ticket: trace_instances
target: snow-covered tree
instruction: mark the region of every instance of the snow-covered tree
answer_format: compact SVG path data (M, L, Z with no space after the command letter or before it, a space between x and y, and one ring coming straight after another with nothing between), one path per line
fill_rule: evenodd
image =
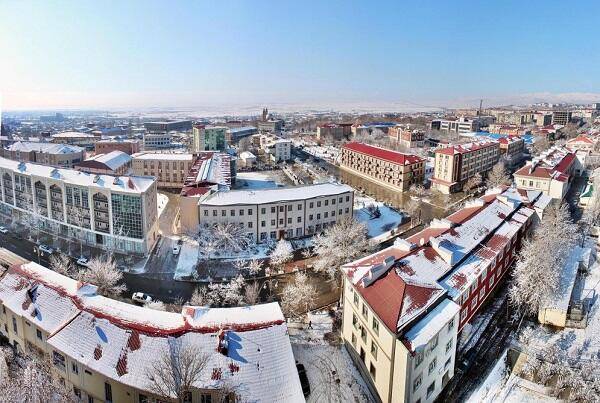
M488 188L493 188L498 187L504 185L510 184L511 180L506 170L505 165L503 160L501 160L494 165L492 169L489 173L486 181Z
M254 282L246 285L244 292L244 303L248 305L254 305L258 303L260 299L260 292L261 286L258 281Z
M223 254L232 253L237 253L246 250L254 244L252 238L246 231L242 225L233 223L227 223L225 224L218 224L210 226L199 226L194 230L189 232L187 235L198 242L199 246L199 259L208 260L213 259Z
M203 383L202 381L208 379L210 375L205 372L210 360L208 354L198 351L198 349L186 343L181 339L177 338L168 338L168 347L164 348L150 367L146 374L152 391L161 397L167 400L175 399L180 403L191 401L191 396L194 386Z
M117 296L126 290L126 286L122 284L123 274L118 268L113 258L109 256L105 257L97 257L90 260L87 269L81 272L80 280L84 282L92 284L98 287L97 292L102 295L107 296Z
M464 190L468 193L474 192L476 190L482 185L483 179L480 173L477 173L471 177L465 182L464 186Z
M239 275L228 283L212 283L208 285L208 290L205 297L205 304L213 307L226 306L240 306L244 301L245 297L244 292L246 285L244 278L240 275Z
M340 266L353 260L362 255L370 249L371 245L367 237L367 230L365 225L353 219L345 219L332 226L328 227L323 234L317 235L313 240L313 252L317 257L314 262L314 267L316 271L327 273L332 278L339 279L339 270Z
M269 256L271 265L277 267L283 267L287 263L293 259L293 249L291 243L284 239L280 239L277 243L275 247L272 251Z
M427 190L426 189L423 185L419 184L412 184L409 189L411 193L418 197L422 197L426 195L427 194Z
M298 272L295 276L293 281L285 286L282 293L281 302L281 306L284 313L287 317L298 318L306 314L313 304L317 294L314 286L310 283L307 275L302 272Z
M411 226L415 225L415 224L419 223L422 209L422 203L420 200L412 199L405 204L404 209L408 214L410 217L411 222Z
M558 286L560 270L573 244L573 240L570 235L575 231L567 206L563 205L551 207L531 239L524 240L513 274L513 281L509 293L510 302L524 315L536 315L541 305L549 295L552 295Z
M194 306L204 306L209 304L208 297L208 290L206 287L200 286L199 287L195 289L188 302L189 305Z
M263 266L262 262L256 259L253 259L248 261L247 260L245 268L249 275L252 276L256 276L262 270Z
M50 267L52 270L58 273L75 279L78 275L78 269L72 261L70 257L64 254L60 253L52 254L49 259Z

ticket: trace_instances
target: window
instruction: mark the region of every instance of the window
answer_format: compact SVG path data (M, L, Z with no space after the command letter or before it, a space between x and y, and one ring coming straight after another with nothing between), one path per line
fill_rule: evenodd
M276 207L271 207L271 213L276 213Z
M321 207L321 201L317 201L317 207Z
M377 357L378 348L374 341L371 341L371 354L376 361Z
M284 207L286 206L279 206L279 212L284 212Z
M467 315L467 311L468 311L466 308L462 310L460 316L460 321L462 322L466 319Z
M336 201L336 200L334 197L331 201L332 205L335 205Z
M297 218L297 223L301 223L302 220L300 216L298 217Z
M266 226L266 222L264 221L265 220L261 221L261 227L265 227Z
M353 332L352 335L351 341L353 346L356 347L356 345L357 339L355 334Z
M421 352L416 352L415 357L415 368L418 368L421 363L422 363L424 359L424 355L423 351L419 351Z
M253 224L252 222L248 222L247 226L249 227L247 228L252 228Z
M71 369L73 373L77 374L79 373L78 369L78 365L74 362L72 362L71 365Z
M43 340L41 331L38 329L36 329L36 335L39 340Z
M321 214L319 213L317 213L317 220L320 220L321 218Z
M88 403L94 403L94 398L92 396L88 396Z
M429 398L432 393L434 392L435 388L435 381L431 383L427 389L427 397Z
M413 383L413 391L414 393L418 389L421 384L422 380L422 374L419 374L415 379Z
M339 209L338 212L339 215L341 215L343 210L341 209Z
M297 210L302 210L302 204L298 204L297 206Z
M377 336L378 334L379 324L378 320L373 317L372 322L372 329Z
M277 220L273 219L271 221L271 226L275 226L276 225L276 221Z
M252 215L253 214L253 210L252 209L248 209L248 215Z
M16 319L13 315L12 320L13 329L14 333L18 333L17 328L17 324Z
M447 328L449 333L454 327L454 317L448 324L448 327Z
M244 209L240 209L239 211L239 215L242 216L244 215Z
M348 214L349 212L349 208L345 208L345 213Z
M65 360L65 356L64 356L56 351L53 351L53 362L54 366L63 370L64 371L66 367Z
M283 219L279 219L279 225L283 225L284 224L284 220Z
M105 382L104 386L105 392L105 400L108 402L112 402L112 388L110 384L106 382Z
M217 214L217 210L213 210L213 216L215 216L216 218Z
M446 354L452 347L453 341L451 338L447 343L445 349Z
M292 219L290 216L287 220L287 224L292 224Z
M208 210L204 209L206 210L203 210L203 214L204 216L208 216L209 215Z
M329 214L328 212L324 212L324 218L328 218Z
M327 206L329 205L329 200L326 199L324 202L324 205Z
M355 291L354 295L354 299L353 297L354 303L354 304L358 305L359 301L359 298L357 293Z
M374 381L376 377L376 370L373 364L374 363L370 363L370 366L369 371L373 379Z
M200 397L200 403L212 403L212 395L208 394L201 394Z
M266 208L261 208L261 214L266 214Z
M444 369L445 369L450 365L451 361L451 357L449 357L445 363L444 365Z
M360 329L361 333L361 338L366 344L366 331L362 325Z
M288 205L287 207L287 211L292 211L292 207L294 207L292 205Z
M226 210L221 210L221 216L225 217L226 215Z
M474 310L476 308L478 300L477 295L474 295L471 303L471 310Z
M311 213L309 216L309 220L313 220L313 216Z
M350 196L346 196L346 202L349 202L350 200Z
M233 216L231 217L235 216L235 209L231 209L230 212L230 216Z
M272 239L276 239L276 233L275 231L271 231L270 234L270 238Z
M363 303L362 308L362 314L366 319L368 316L368 309L365 303Z
M149 403L149 400L147 396L142 394L139 394L139 398L138 403Z
M343 198L341 197L340 196L338 200L340 204L341 203L343 202Z
M314 207L314 203L312 202L309 203L309 208L313 209L312 208Z
M432 351L437 347L438 343L438 335L436 335L432 340L430 343L430 351Z

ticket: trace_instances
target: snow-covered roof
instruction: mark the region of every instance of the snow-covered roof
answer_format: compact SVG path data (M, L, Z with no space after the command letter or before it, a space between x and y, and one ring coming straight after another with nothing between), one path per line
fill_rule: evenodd
M271 189L251 190L237 190L221 192L216 192L207 196L202 200L201 204L205 206L224 206L242 204L264 204L300 200L337 195L348 192L354 192L353 188L347 185L334 183L324 183L312 185Z
M71 145L60 144L39 142L32 142L30 141L26 142L18 141L5 148L10 151L29 152L33 151L38 152L42 152L48 154L63 154L80 153L84 151L82 147Z
M100 175L83 172L73 169L60 168L32 163L15 161L0 157L0 169L4 168L25 176L34 176L52 179L75 185L121 192L134 193L138 193L143 192L150 188L155 181L154 177L132 176L122 176Z
M131 158L138 160L152 160L187 161L194 161L194 155L189 153L170 153L166 152L162 153L158 152L140 152L132 155Z
M448 299L444 299L422 319L415 324L404 336L409 348L414 352L422 351L425 346L459 313L460 309L459 305Z
M278 304L274 303L236 308L218 308L184 307L181 314L152 310L96 295L94 286L83 284L34 263L13 267L0 281L0 298L5 305L48 332L48 344L94 371L123 384L143 390L151 391L147 373L164 352L171 352L176 344L189 346L196 352L206 354L208 362L201 381L194 386L200 389L215 389L225 382L236 387L243 400L262 402L284 401L300 402L304 401L284 318Z
M85 133L79 132L74 132L70 131L72 132L63 132L51 135L52 138L95 138L97 137L92 134Z
M88 161L95 161L101 163L105 165L112 170L116 170L124 165L128 164L132 159L132 157L126 153L121 151L115 150L105 154L99 154L92 157L84 161L84 163Z
M254 154L248 151L245 151L239 154L240 158L245 159L250 159L254 158L255 160L256 156Z

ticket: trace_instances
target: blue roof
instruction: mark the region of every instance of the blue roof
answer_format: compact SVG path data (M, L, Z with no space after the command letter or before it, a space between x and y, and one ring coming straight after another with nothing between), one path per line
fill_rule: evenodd
M486 137L497 140L501 138L508 137L508 135L504 134L495 133L481 132L476 132L475 135L478 136ZM520 136L524 141L527 145L533 144L534 140L534 136L530 134L525 134Z

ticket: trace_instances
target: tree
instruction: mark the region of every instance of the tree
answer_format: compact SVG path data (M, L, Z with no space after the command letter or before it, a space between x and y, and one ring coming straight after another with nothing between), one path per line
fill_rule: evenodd
M522 315L536 315L540 307L549 295L553 295L558 286L560 271L569 251L573 245L573 240L570 236L575 230L566 204L550 208L547 214L535 232L532 238L524 241L513 274L513 281L509 291L509 297L511 304L517 308Z
M537 136L534 138L533 147L533 151L535 155L540 154L550 148L550 144L547 136Z
M208 290L205 297L205 301L207 305L215 307L222 306L240 306L245 300L244 291L246 284L243 276L239 275L228 283L212 283L208 285Z
M312 306L317 295L315 287L311 284L309 282L308 276L302 272L297 272L293 281L285 286L282 293L281 304L283 312L287 317L298 318L307 313Z
M486 182L489 188L495 188L500 186L509 184L511 180L506 171L504 162L501 160L497 163L496 163L488 175Z
M480 173L476 173L475 175L471 177L465 182L464 186L465 192L470 193L474 191L481 185L483 181L482 177Z
M339 274L339 270L340 266L353 260L362 255L370 249L371 245L367 237L367 229L365 225L351 218L340 221L332 226L328 227L323 234L316 235L313 240L313 253L317 255L314 264L315 271L327 273L331 278L340 279Z
M208 305L209 301L208 300L208 291L206 287L200 286L193 292L193 293L189 301L188 302L189 305L196 306L203 306Z
M210 260L221 254L236 253L246 250L253 245L252 239L241 224L227 223L225 224L217 224L213 226L199 226L194 230L187 234L190 237L198 242L199 246L199 254L198 258L201 260Z
M72 261L70 257L61 253L56 253L51 255L49 259L50 267L52 270L60 274L73 278L77 278L79 274L79 270Z
M262 262L256 259L253 259L248 261L247 260L245 268L250 276L256 276L262 269Z
M420 201L415 199L411 199L404 207L404 210L409 214L411 222L411 226L415 223L415 218L419 218L417 222L420 221L421 210L422 206Z
M426 195L427 193L427 191L423 185L417 184L412 184L409 189L411 193L418 197L422 197Z
M189 401L194 385L200 383L202 379L207 379L209 375L203 374L209 363L209 355L201 352L196 348L186 343L180 339L171 337L166 339L168 344L159 354L157 358L152 364L146 375L150 382L150 386L153 392L165 399L175 399L181 403Z
M97 290L98 294L106 296L118 296L126 290L126 286L121 283L123 277L123 273L118 268L113 258L109 256L105 257L100 257L92 258L89 262L87 270L83 271L80 277L81 281L92 284L98 287Z
M261 285L255 280L252 284L247 284L244 290L244 303L248 305L254 305L258 303L260 298L260 293Z
M285 264L293 259L293 249L291 243L284 239L279 240L275 247L269 256L271 265L278 267L283 267Z

